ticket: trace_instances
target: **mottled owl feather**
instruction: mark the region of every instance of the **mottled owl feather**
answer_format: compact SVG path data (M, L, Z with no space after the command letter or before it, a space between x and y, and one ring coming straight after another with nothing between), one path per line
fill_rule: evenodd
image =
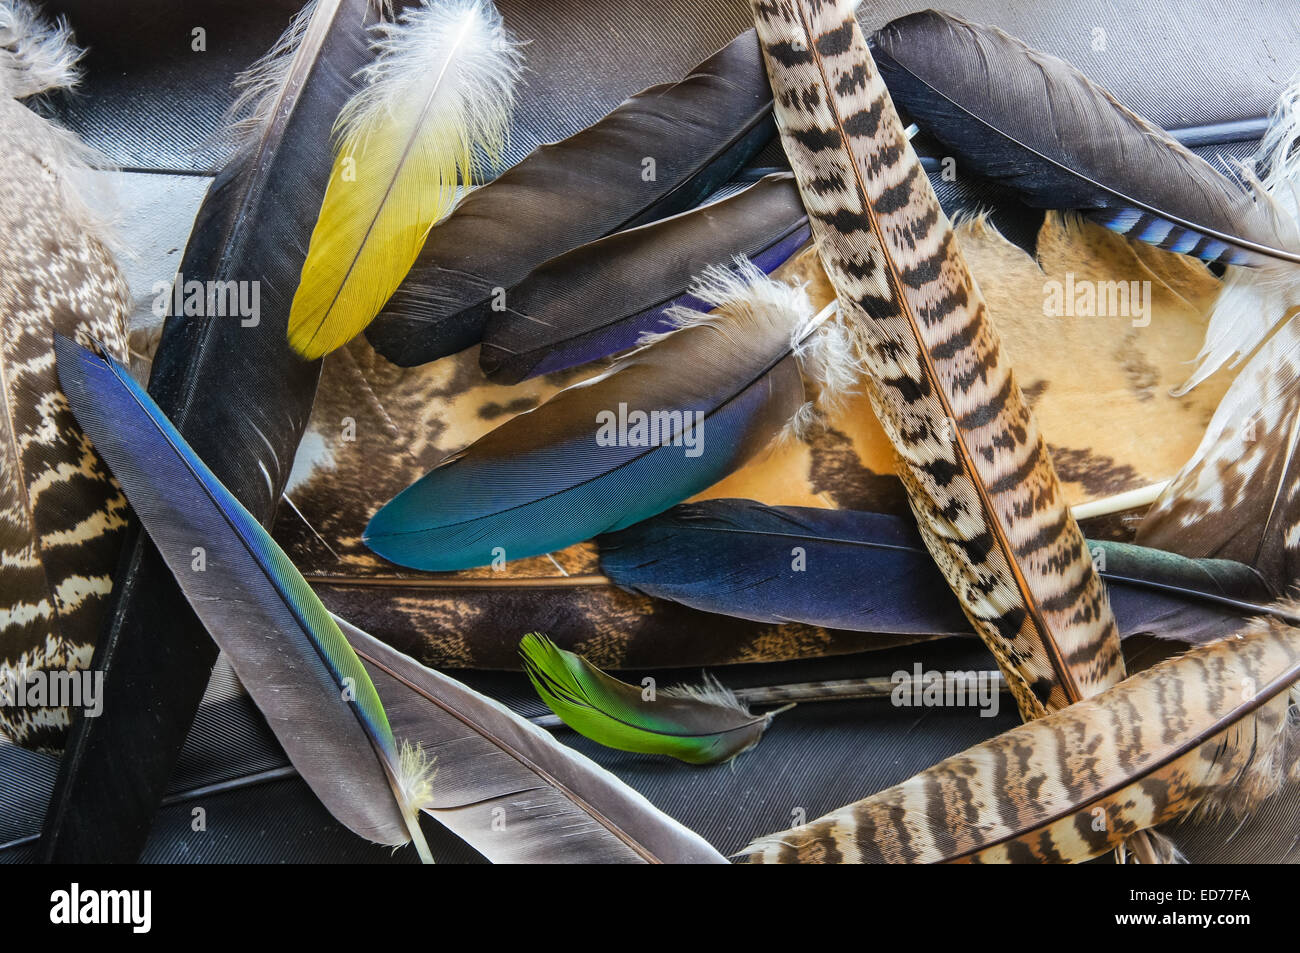
M53 336L56 332L82 340L99 339L118 359L125 359L129 294L93 213L79 192L90 183L89 151L71 135L30 110L17 99L74 83L78 53L64 26L50 28L23 2L0 4L0 240L0 549L0 688L31 670L74 670L88 667L117 560L127 503L71 414L55 374ZM0 706L0 731L26 747L61 748L70 717L67 708Z
M1124 676L1115 623L1081 535L1067 507L1040 432L1004 357L978 290L873 62L848 1L753 0L756 21L775 95L777 123L802 193L828 277L835 287L847 320L859 333L873 407L903 462L901 475L926 543L974 624L997 658L1027 719L1104 690Z
M1090 699L1015 729L948 759L898 785L803 826L762 839L746 849L755 861L785 863L1077 862L1100 856L1136 833L1180 817L1249 813L1299 773L1294 686L1300 675L1300 631L1273 620L1255 620L1240 637L1220 640L1159 664Z

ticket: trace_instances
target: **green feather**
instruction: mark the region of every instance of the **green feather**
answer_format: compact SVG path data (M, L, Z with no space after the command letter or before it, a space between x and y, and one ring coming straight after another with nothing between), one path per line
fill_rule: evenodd
M714 679L699 687L680 686L657 692L624 683L595 668L582 657L561 649L540 633L530 633L521 640L520 650L525 670L542 700L564 723L586 737L613 749L652 754L663 754L691 764L712 764L727 761L756 744L777 712L754 715Z

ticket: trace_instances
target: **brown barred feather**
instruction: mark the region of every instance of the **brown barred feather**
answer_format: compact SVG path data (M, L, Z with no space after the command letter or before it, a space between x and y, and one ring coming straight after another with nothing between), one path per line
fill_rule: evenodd
M777 123L802 193L827 275L835 286L846 316L859 332L873 406L905 465L899 469L928 547L999 663L1026 718L1037 717L1103 690L1124 677L1118 634L1105 594L1076 523L1071 517L1037 425L1001 351L984 302L875 67L849 0L753 0L757 26L775 95Z
M46 32L24 4L7 3L0 11L0 220L0 524L0 697L12 702L14 682L34 670L78 670L88 667L117 556L127 505L117 485L76 424L57 382L52 344L55 331L86 341L98 339L121 360L126 358L127 287L76 193L76 180L87 173L81 144L12 97L68 82L76 53L61 30ZM67 708L0 704L0 731L26 747L59 749L70 718Z
M1014 729L944 761L898 785L803 826L764 838L745 850L756 863L891 862L907 863L1076 862L1098 857L1153 826L1185 816L1241 815L1253 811L1286 782L1300 778L1295 687L1300 675L1300 630L1261 618L1240 635L1202 646L1133 676L1097 696Z

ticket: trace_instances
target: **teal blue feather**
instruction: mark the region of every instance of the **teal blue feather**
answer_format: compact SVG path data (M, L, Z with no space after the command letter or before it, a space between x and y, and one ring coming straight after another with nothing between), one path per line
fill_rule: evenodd
M713 315L695 314L687 325L640 350L602 376L564 390L536 410L513 418L410 486L381 509L366 528L365 541L379 556L421 570L455 570L550 552L645 519L709 487L761 451L791 421L806 399L794 343L809 325L812 309L805 292L767 278L747 262L737 273L714 270L694 294L719 307ZM634 413L679 415L651 446L639 444L635 430L609 425L625 417L635 425Z

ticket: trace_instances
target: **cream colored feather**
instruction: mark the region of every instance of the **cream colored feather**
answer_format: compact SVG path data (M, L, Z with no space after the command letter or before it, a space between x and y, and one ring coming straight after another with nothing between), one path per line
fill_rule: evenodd
M430 229L453 208L458 182L471 182L484 159L495 161L505 141L521 57L489 0L426 1L422 6L405 12L397 22L377 26L379 56L364 72L364 86L339 114L340 146L291 309L288 340L306 358L315 359L346 343L370 322L410 269Z

